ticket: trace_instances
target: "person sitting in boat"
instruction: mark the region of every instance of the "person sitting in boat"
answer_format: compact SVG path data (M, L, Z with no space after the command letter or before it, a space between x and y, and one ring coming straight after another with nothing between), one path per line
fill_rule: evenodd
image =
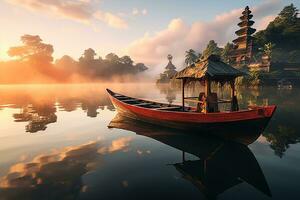
M205 112L205 109L208 112L219 112L218 105L218 100L217 93L211 93L206 97L205 98L205 93L201 92L199 95L198 100L197 106L196 112Z
M204 104L205 100L206 102L205 94L206 93L202 92L199 94L198 101L201 101L197 103L196 113L197 112L203 112L205 110L204 107L205 109Z
M211 113L212 112L219 112L218 105L218 100L217 93L210 93L207 97L206 101L207 103L207 112Z

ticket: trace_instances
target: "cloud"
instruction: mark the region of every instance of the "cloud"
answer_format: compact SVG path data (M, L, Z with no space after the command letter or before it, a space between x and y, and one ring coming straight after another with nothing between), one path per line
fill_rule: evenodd
M166 28L153 34L147 32L140 38L132 42L126 50L128 54L136 60L139 60L150 66L156 67L161 64L166 64L166 54L172 54L174 58L174 64L180 67L183 63L185 51L191 48L197 51L202 51L206 46L209 40L214 40L221 46L222 46L231 41L236 37L234 33L238 28L237 24L242 11L244 8L237 9L215 16L215 18L209 22L197 21L190 25L185 22L180 18L172 19ZM265 1L264 3L252 8L254 16L254 19L258 25L257 28L261 29L265 28L266 24L272 18L264 13L275 13L281 6L281 1Z
M136 16L139 15L147 15L148 13L147 9L143 8L145 9L140 10L136 8L133 8L132 13L132 15Z
M139 10L136 8L135 7L132 11L132 15L138 15L139 14Z
M120 29L124 29L128 28L128 23L127 25L126 21L119 17L109 12L105 12L97 11L98 12L94 13L94 17L99 20L114 28Z
M94 9L93 1L89 0L5 0L14 5L21 6L31 10L41 12L60 17L69 19L88 24L93 24L93 21L96 20L101 21L111 27L119 29L127 28L127 22L123 19L117 15L115 15L109 12L105 12L98 10Z
M256 24L256 28L259 30L262 30L266 28L270 22L274 20L276 17L276 15L269 15L264 17Z
M111 153L119 151L127 151L129 147L130 143L134 139L131 137L123 137L116 139L112 141L111 145L106 147L101 147L98 151L98 153L103 154Z
M144 9L140 12L144 15L147 15L148 12L147 9Z

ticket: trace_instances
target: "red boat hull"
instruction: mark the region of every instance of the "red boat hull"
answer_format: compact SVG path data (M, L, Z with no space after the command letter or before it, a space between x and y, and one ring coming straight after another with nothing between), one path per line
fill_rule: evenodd
M234 132L239 131L237 132L246 131L261 132L264 130L276 109L276 106L251 107L251 109L242 111L230 112L206 113L172 111L158 110L141 107L129 104L118 99L113 96L114 93L108 89L109 96L114 106L115 106L119 113L127 117L155 124L172 128L187 130L208 132L212 132L216 133L221 132L221 135L226 129L226 132L230 131Z

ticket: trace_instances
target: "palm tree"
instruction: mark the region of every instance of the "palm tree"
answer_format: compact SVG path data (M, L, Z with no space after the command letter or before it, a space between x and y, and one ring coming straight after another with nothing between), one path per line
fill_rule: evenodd
M194 63L198 58L198 56L197 56L195 51L192 49L189 50L184 53L186 54L185 57L185 63L186 65L190 65Z
M261 50L264 54L265 55L269 57L271 60L272 54L272 52L275 46L276 45L270 42L265 44L264 44L263 48L259 48L259 50Z

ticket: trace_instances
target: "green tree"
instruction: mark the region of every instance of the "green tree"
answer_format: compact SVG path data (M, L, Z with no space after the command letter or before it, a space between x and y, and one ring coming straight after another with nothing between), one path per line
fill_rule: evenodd
M146 67L144 63L138 63L133 67L135 67L137 72L141 72L146 70L149 68L147 67Z
M88 60L94 60L95 55L96 57L96 52L91 48L87 49L86 49L83 54L83 59Z
M270 42L266 44L264 44L263 48L260 48L260 49L263 53L265 55L269 57L270 58L272 58L272 53L275 46L275 45Z
M220 56L221 54L222 49L218 47L216 42L214 40L210 40L205 50L203 51L202 56L205 58L211 55L211 54L215 54Z
M191 49L185 52L185 64L188 66L194 63L198 58L198 56L197 56L195 51L192 49Z
M255 53L259 53L259 48L264 48L265 44L271 43L277 45L273 52L277 55L273 57L277 61L285 61L289 60L289 52L294 51L299 49L300 43L300 19L298 16L298 10L292 3L284 8L272 22L270 22L266 29L258 32L254 36ZM295 57L295 54L290 55ZM300 55L296 55L296 56L300 56Z
M59 59L58 58L55 62L55 66L61 69L63 69L69 71L75 71L78 65L78 62L77 62L71 57L67 55L65 55Z
M105 58L106 60L112 63L118 63L120 61L118 56L117 55L113 53L110 53L106 55Z
M298 18L297 19L298 9L292 4L290 4L290 5L283 8L283 9L276 18L273 23L276 25L293 25L297 22Z
M119 60L122 64L129 65L131 66L133 64L133 60L128 56L124 55L126 56L121 57Z
M24 35L20 37L23 44L22 46L11 47L8 51L8 55L12 57L16 57L20 59L22 61L26 61L31 62L32 65L38 65L36 66L43 65L50 65L53 60L52 54L54 50L52 45L43 43L41 38L37 35Z
M225 45L224 49L222 49L221 53L221 57L224 62L229 63L230 63L230 57L229 57L232 50L233 50L234 46L234 45L233 43L229 43L229 42Z

